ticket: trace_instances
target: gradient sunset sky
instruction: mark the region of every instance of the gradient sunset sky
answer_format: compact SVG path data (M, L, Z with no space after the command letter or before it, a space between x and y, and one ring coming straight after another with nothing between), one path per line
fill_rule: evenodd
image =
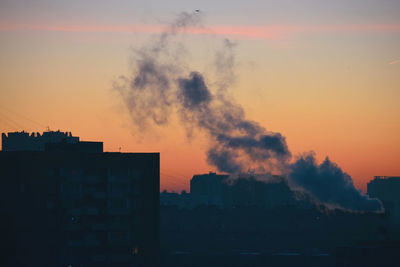
M205 153L208 143L201 132L189 141L182 127L174 120L171 125L154 129L150 132L140 133L133 125L120 97L112 88L113 82L121 75L130 75L132 51L142 46L156 35L182 11L191 12L199 8L202 15L203 27L188 30L183 37L191 67L210 77L217 75L211 71L216 52L224 39L228 38L235 43L236 65L236 83L230 90L236 101L244 107L248 118L259 122L270 131L280 132L286 137L290 150L295 154L313 150L320 161L327 156L352 176L357 187L364 190L367 182L377 175L400 175L400 0L353 0L331 1L316 0L246 1L187 1L131 1L114 0L46 1L0 0L0 132L25 131L43 132L48 125L52 130L71 131L83 140L104 141L105 151L137 152L161 152L161 189L180 191L189 188L189 180L193 174L215 171L215 167L207 165Z

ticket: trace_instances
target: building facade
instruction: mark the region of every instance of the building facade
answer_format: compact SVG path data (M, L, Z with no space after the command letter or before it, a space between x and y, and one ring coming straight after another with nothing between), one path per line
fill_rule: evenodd
M190 182L190 192L192 201L195 206L200 205L204 205L223 206L224 197L227 191L228 186L225 182L229 175L221 175L211 172L207 174L201 174L193 176Z
M12 266L158 266L159 240L159 153L105 153L101 151L103 143L93 142L87 144L78 142L70 145L65 144L48 146L45 151L0 151L1 184L0 189L1 214L4 233L2 243L3 251L8 251L8 259Z
M297 202L294 194L289 187L285 179L279 176L271 176L268 181L258 179L253 175L245 175L230 179L229 175L222 175L211 172L207 174L194 175L190 183L190 195L193 206L205 205L210 206L215 206L227 208L246 206L257 206L265 208L272 208L280 206L294 205Z
M373 180L372 180L367 184L367 188L368 194L371 198L376 198L380 200L384 206L385 212L389 217L390 223L397 227L395 228L400 228L400 177L388 176L375 176Z

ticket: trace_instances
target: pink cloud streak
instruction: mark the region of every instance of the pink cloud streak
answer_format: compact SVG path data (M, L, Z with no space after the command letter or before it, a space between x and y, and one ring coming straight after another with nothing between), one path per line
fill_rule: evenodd
M188 27L181 33L195 35L213 35L230 36L235 38L254 39L281 39L289 37L296 34L336 33L400 33L400 23L398 24L350 24L328 25L289 25L267 26L214 26L206 28L202 27ZM161 25L58 25L36 24L22 24L0 23L0 32L25 31L37 31L91 33L162 33L166 28Z
M395 60L388 63L388 64L392 65L400 63L400 58L399 60Z

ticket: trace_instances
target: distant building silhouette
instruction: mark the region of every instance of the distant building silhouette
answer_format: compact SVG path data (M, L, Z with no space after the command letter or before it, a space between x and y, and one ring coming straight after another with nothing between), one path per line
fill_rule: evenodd
M172 192L167 192L165 189L164 191L160 193L160 205L163 206L173 206L181 208L186 208L184 209L192 208L192 203L191 194L185 192L187 191L182 191L180 194Z
M377 198L382 201L384 207L387 214L389 215L390 221L392 223L399 227L400 225L400 177L382 176L375 176L375 178L367 184L368 195L373 198Z
M285 178L278 176L258 176L253 174L231 177L211 172L207 174L194 175L191 181L190 193L169 193L165 191L160 194L161 261L163 266L238 266L316 266L380 266L397 267L399 262L400 235L389 229L387 214L372 212L355 212L326 206L316 201L304 191L291 190Z
M195 175L193 176L190 182L190 192L192 200L194 205L209 205L222 206L223 204L224 195L227 191L227 187L225 181L228 177L228 175L219 175L215 173L211 172L207 174Z
M0 166L1 176L0 195L2 226L8 235L2 237L2 247L11 262L11 266L157 266L159 247L159 153L103 153L101 142L78 142L79 138L55 132L50 133L31 137L27 133L9 134L6 140L6 150L0 152ZM54 136L67 136L59 142L36 141L44 136ZM18 146L18 138L29 141Z
M279 176L272 176L270 180L266 182L257 180L253 175L249 175L240 176L234 179L230 179L228 175L221 175L211 172L208 174L194 175L190 184L190 193L193 206L206 205L217 206L227 208L246 206L257 206L265 208L271 208L279 206L292 205L296 203L294 192L291 191L285 179Z
M75 144L79 142L79 137L72 136L71 132L51 131L43 132L43 134L37 133L28 133L23 131L21 132L11 132L7 134L2 133L2 151L45 151L45 145L49 143L58 143L62 142L71 144Z

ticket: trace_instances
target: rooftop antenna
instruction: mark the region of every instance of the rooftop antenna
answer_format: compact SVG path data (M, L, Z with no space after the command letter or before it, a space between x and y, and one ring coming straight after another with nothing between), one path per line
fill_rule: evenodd
M121 147L119 147L119 153L121 153Z
M49 133L51 131L49 126L46 126L46 129Z

